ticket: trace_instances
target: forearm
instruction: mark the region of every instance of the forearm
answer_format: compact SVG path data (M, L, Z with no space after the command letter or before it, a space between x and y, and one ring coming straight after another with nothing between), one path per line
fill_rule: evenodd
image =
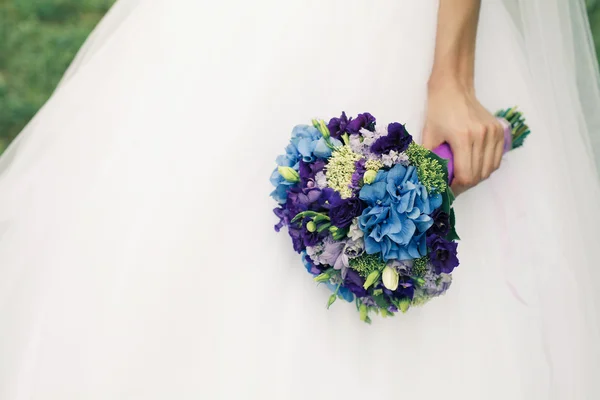
M429 82L430 89L448 85L457 85L466 90L472 90L474 78L474 63L477 28L481 0L439 0L439 6L436 39L433 68Z

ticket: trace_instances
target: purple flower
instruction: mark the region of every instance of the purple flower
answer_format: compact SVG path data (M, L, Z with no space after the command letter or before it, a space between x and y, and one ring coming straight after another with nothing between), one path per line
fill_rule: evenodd
M388 125L388 134L376 140L371 147L372 152L380 155L388 153L393 150L400 153L405 151L413 140L411 135L405 129L404 125L397 123L392 123Z
M306 186L308 181L314 181L316 174L324 169L325 161L320 159L316 161L311 163L305 162L301 160L299 163L299 173L301 180L302 185Z
M363 297L367 295L367 291L363 288L364 282L362 277L355 271L351 269L348 269L344 282L344 285L354 294L358 297Z
M322 272L314 263L307 254L305 250L301 253L302 255L302 260L305 267L310 274L314 275L318 275Z
M289 190L285 207L288 209L292 219L298 213L309 210L320 212L328 210L329 208L328 202L330 201L332 189L326 188L322 190L315 186L314 182L308 182L308 187L302 188L295 187Z
M364 208L364 204L359 198L350 198L346 199L335 199L331 206L329 213L329 216L333 225L339 228L348 228L352 223L353 219L361 215Z
M356 119L350 120L347 124L346 128L346 132L353 134L359 134L360 130L364 128L370 131L374 131L374 128L376 120L370 113L362 113L357 116Z
M360 184L366 171L365 164L366 163L365 159L361 158L361 159L355 162L355 171L352 176L352 179L350 187L355 191L359 191L361 187Z
M292 240L294 250L299 253L300 253L306 249L306 247L303 240L302 231L300 227L290 225L288 228L288 233Z
M449 215L440 209L437 209L431 216L434 222L427 233L435 235L442 237L445 237L449 232L450 226Z
M415 286L413 280L409 277L401 275L399 279L399 284L397 289L393 291L389 290L382 285L380 287L386 295L392 298L400 299L407 298L411 300L413 299L415 290Z
M327 126L329 130L332 137L339 139L346 131L349 121L344 111L340 117L341 118L332 118L329 122Z
M288 227L289 234L292 239L294 248L296 252L300 253L310 246L314 246L321 242L327 235L326 231L322 233L314 232L309 231L306 226L309 221L307 219L301 224L292 225Z
M273 210L273 211L275 215L279 218L279 222L274 226L274 228L276 232L280 232L281 228L285 226L288 226L291 220L290 214L288 209L283 207L278 207Z
M437 235L432 235L427 237L427 246L430 250L429 255L430 260L435 269L437 274L444 273L449 274L459 265L459 261L457 257L457 243L448 241Z

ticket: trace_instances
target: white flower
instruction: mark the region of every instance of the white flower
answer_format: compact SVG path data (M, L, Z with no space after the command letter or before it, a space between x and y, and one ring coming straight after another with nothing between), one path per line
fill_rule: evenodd
M409 157L404 153L400 153L398 157L398 158L397 162L405 166L407 166L410 164Z
M386 266L383 271L382 274L382 279L384 286L388 289L393 291L397 289L399 284L399 275L397 271L393 268Z
M364 150L364 145L361 141L361 139L359 135L351 135L350 138L350 146L353 152L360 154L363 154Z
M350 237L352 241L356 242L363 238L364 234L358 225L358 218L355 218L352 223L349 229L348 236L349 237Z
M307 256L313 261L315 265L319 265L320 264L319 260L319 256L323 253L324 247L322 244L318 244L314 246L308 246L306 249Z
M319 189L322 189L327 187L327 179L325 174L323 171L319 171L315 176L315 180L316 184Z

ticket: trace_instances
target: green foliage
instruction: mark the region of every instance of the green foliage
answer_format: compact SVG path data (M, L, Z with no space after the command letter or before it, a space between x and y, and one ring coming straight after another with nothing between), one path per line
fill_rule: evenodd
M65 70L88 35L115 0L0 0L0 152L13 139L49 97Z
M427 256L417 259L415 259L413 264L412 271L414 276L420 278L424 277L427 272L429 259Z
M350 259L349 263L351 268L358 272L361 276L365 277L369 276L372 272L379 272L383 270L386 265L381 259L379 255L370 255L366 253L357 258Z

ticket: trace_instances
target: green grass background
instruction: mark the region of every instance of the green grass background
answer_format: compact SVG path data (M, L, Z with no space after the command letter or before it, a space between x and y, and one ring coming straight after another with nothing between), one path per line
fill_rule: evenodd
M0 0L0 153L13 138L14 138L48 98L78 49L92 29L114 2L114 0ZM600 0L586 0L588 11L597 49L600 55Z

